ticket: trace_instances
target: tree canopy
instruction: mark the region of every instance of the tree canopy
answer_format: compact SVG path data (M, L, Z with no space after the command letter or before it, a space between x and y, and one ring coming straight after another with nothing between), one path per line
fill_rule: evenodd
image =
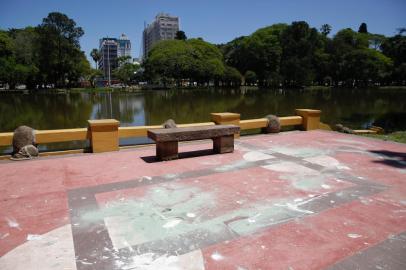
M236 70L230 68L226 70L226 66L223 61L223 56L221 52L216 46L204 41L201 39L190 39L185 41L181 40L167 40L161 41L155 45L149 53L147 58L144 64L146 76L152 81L159 82L165 84L174 80L179 86L184 80L196 82L200 84L208 83L210 81L215 81L216 84L223 80L229 82L233 78L237 78Z
M382 35L368 33L365 26L361 25L360 31L356 32L349 28L338 31L332 38L328 37L332 27L326 23L321 27L320 32L315 28L310 27L306 22L300 21L289 24L277 24L257 30L251 35L237 38L224 45L219 46L223 52L225 63L239 70L245 77L247 83L252 84L253 77L259 85L268 86L277 86L296 87L306 85L330 85L351 87L364 86L374 83L386 84L391 83L404 84L406 66L404 58L405 44L405 37L400 33L393 37L387 38Z
M8 31L0 31L0 80L9 84L10 88L14 88L16 84L26 84L28 88L33 88L51 85L55 87L74 86L80 78L90 71L90 65L87 60L83 51L80 50L79 39L84 33L81 27L77 27L75 22L64 14L56 12L52 12L36 27L28 27L21 29L11 29Z
M97 65L101 58L101 55L98 49L94 48L91 52L90 55L95 63L95 69L99 68L98 67Z
M175 39L180 40L186 40L187 38L187 37L184 31L177 31L175 37Z
M361 26L360 24L358 32L361 33L368 33L367 26L367 24L365 23L361 23Z
M137 72L140 67L129 63L127 58L120 59L120 66L112 75L126 84L141 76L151 83L185 85L210 85L237 86L241 83L263 86L286 87L301 87L307 85L326 85L350 87L366 86L376 84L406 84L406 40L404 28L399 28L397 34L391 37L369 32L366 23L362 23L357 32L349 28L340 30L332 36L330 35L332 27L328 24L323 24L319 30L300 20L289 24L276 24L258 29L250 35L238 37L225 44L214 45L199 38L188 39L183 31L178 31L174 40L164 40L155 44L142 64L142 72ZM55 87L70 87L76 85L81 78L89 78L93 84L95 79L101 73L91 69L79 42L84 33L83 29L76 25L75 21L62 13L52 12L38 26L19 29L0 30L0 83L7 83L11 89L18 84L25 84L28 88ZM100 58L100 52L94 48L90 54L96 65Z

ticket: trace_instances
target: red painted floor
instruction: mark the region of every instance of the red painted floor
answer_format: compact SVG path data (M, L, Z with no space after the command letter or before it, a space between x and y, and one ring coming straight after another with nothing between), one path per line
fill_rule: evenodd
M406 145L326 131L308 131L242 137L237 140L234 153L218 155L210 154L211 141L181 144L179 150L184 153L181 159L164 162L154 161L155 147L147 147L111 153L74 155L17 162L0 161L0 269L328 269L350 269L354 265L359 265L359 269L406 269Z

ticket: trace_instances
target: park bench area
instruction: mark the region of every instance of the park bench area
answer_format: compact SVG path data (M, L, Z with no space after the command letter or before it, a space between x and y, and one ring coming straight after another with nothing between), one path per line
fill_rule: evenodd
M148 130L148 137L156 142L156 155L159 160L169 160L178 158L178 142L185 141L189 141L209 139L213 139L213 151L216 153L229 153L234 151L234 134L238 134L240 130L239 126L231 125L219 125L215 126L191 127Z

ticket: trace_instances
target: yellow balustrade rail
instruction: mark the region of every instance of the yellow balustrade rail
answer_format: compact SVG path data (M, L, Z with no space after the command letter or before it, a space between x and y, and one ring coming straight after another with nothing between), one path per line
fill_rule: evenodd
M265 118L258 118L260 119L241 120L239 125L241 129L241 130L245 130L263 128L267 126L268 122L269 121ZM300 116L288 116L286 117L281 117L279 118L281 126L289 126L302 125L304 119Z
M89 120L89 128L84 128L49 130L36 130L36 143L41 144L60 142L79 141L89 140L94 151L96 144L101 145L100 153L104 151L103 144L107 145L111 145L110 150L106 149L105 151L113 151L114 147L118 148L118 140L121 138L146 137L148 129L157 129L163 127L160 125L123 127L118 127L118 121L111 119L104 120ZM178 124L178 127L187 127L210 126L218 124L232 124L239 125L242 130L257 129L266 127L268 122L266 118L244 120L240 120L240 115L231 113L212 113L212 122L182 124ZM298 109L296 112L297 116L288 116L279 118L282 127L289 126L300 126L306 130L314 129L319 127L320 111L305 109ZM13 132L7 132L5 133L0 133L0 146L12 146Z
M47 143L62 142L66 142L78 140L86 140L90 138L88 134L88 128L78 128L76 129L68 129L46 130L36 130L36 142L39 144ZM12 145L13 132L9 132L7 133L0 133L0 146L7 146Z
M90 135L87 128L77 128L75 129L40 130L36 130L36 143L41 144L59 142L64 142L86 140L90 139ZM164 126L158 125L152 125L150 126L141 126L119 127L118 130L119 138L146 137L147 135L147 130L161 128ZM257 129L266 127L267 123L267 118L261 118L259 119L241 120L239 125L242 130ZM289 116L287 117L280 117L281 126L288 126L301 125L303 121L301 116ZM12 144L13 132L8 132L6 133L0 133L0 146L11 146ZM187 127L210 126L216 125L214 122L205 122L203 123L179 124L178 127Z

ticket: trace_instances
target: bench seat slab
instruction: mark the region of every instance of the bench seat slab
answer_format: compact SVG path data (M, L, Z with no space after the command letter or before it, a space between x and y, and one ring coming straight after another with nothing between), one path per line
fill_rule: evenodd
M207 139L224 136L237 134L240 130L239 126L229 125L219 125L217 126L191 127L187 128L180 128L160 129L148 130L148 137L153 140L157 142L172 141L186 141Z

